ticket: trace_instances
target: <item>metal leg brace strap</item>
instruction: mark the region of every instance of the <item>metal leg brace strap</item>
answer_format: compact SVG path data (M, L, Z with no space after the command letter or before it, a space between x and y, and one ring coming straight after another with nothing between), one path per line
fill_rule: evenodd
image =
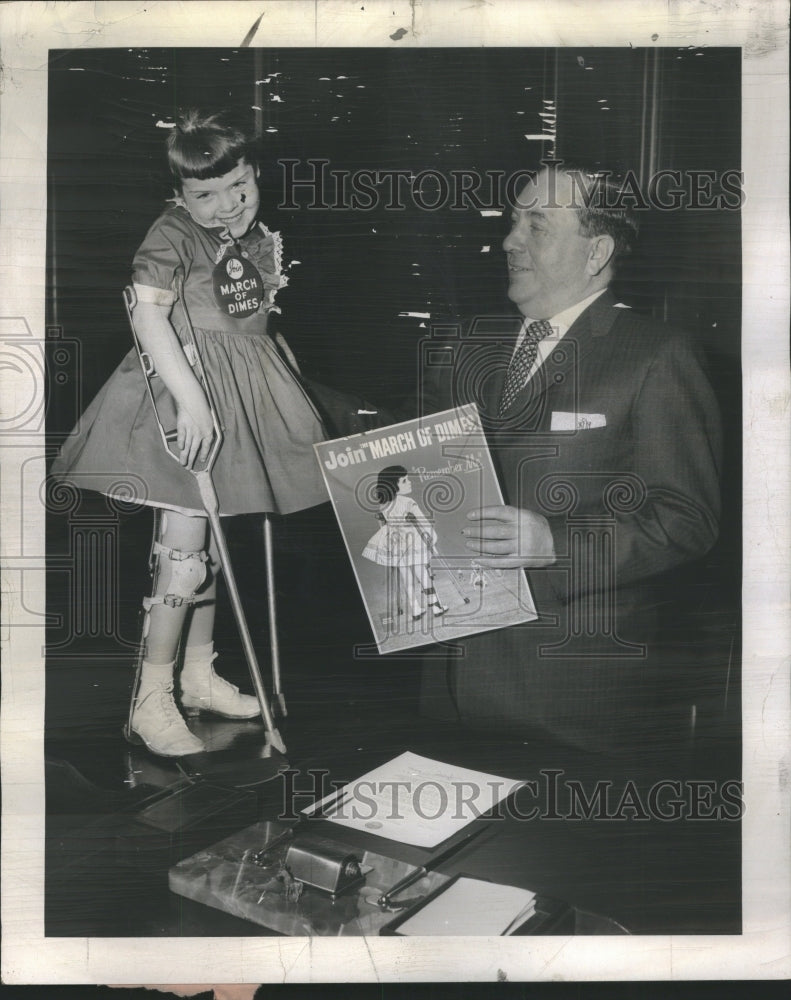
M153 550L155 557L164 556L171 562L171 573L167 593L144 598L142 604L147 613L153 605L162 604L175 608L185 604L192 605L198 601L197 593L207 576L207 563L210 555L205 551L184 552L164 546L155 540Z

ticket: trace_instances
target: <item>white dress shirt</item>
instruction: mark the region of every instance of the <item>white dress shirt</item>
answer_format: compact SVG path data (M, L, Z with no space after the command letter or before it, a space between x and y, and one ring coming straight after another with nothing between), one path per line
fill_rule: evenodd
M531 379L585 309L607 289L603 288L570 307L562 311L548 320L553 329L553 333L539 342L536 359L525 380L524 385ZM514 350L515 355L526 334L527 327L536 320L526 317L520 330Z

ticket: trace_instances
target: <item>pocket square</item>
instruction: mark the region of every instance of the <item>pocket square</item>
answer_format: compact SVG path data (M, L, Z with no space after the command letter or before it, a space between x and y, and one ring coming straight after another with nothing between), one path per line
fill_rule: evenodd
M572 431L606 427L606 418L605 414L589 413L579 413L559 411L553 411L551 418L551 431Z

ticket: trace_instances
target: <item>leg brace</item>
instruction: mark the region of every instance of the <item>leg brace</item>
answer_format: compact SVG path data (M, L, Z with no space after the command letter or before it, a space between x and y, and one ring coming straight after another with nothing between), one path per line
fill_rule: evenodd
M170 563L171 574L166 594L144 598L142 603L146 612L150 611L151 607L158 604L163 604L176 608L184 604L193 605L198 601L197 593L207 576L207 563L210 555L205 551L186 552L166 547L156 540L153 544L154 555L158 564L160 556L165 556ZM155 581L158 576L159 565L154 574Z
M161 544L157 538L162 527L160 514L155 512L152 544L150 552L149 563L154 591L157 591L163 555L169 561L171 570L166 593L143 598L141 637L126 729L127 738L131 738L133 716L139 692L148 636L150 628L150 613L153 606L162 604L175 608L185 604L194 605L197 601L196 593L206 578L209 555L205 551L187 552L169 548Z

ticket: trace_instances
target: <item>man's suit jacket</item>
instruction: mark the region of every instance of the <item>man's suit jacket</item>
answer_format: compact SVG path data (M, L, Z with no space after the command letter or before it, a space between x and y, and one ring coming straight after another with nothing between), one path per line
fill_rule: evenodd
M696 353L685 335L618 306L608 290L583 312L501 420L497 415L505 374L521 321L499 336L491 321L476 324L448 347L423 409L478 402L507 504L540 512L550 522L557 560L552 568L527 571L540 617L537 622L466 638L462 657L425 661L421 701L427 715L456 717L478 726L547 732L566 741L603 750L637 737L671 687L677 687L659 629L663 582L673 570L705 555L717 538L720 499L718 476L720 434L717 404Z

